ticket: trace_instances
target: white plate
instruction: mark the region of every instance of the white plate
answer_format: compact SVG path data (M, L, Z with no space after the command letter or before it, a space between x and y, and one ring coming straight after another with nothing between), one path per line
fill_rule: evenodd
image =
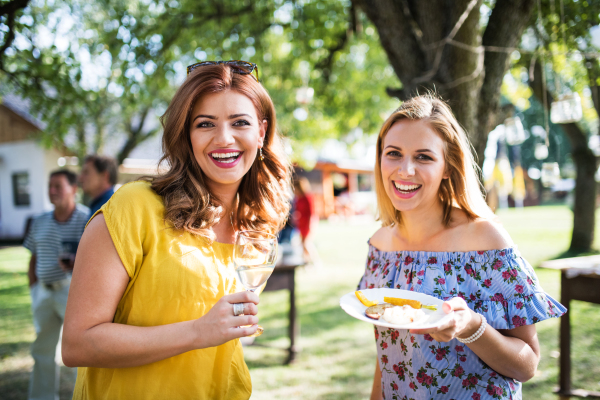
M347 314L357 319L380 326L398 329L427 329L436 327L450 320L453 316L454 311L446 315L441 308L444 301L425 294L399 289L380 288L376 289L365 289L360 291L370 300L384 303L384 297L393 297L406 299L417 300L426 305L438 305L437 311L422 309L426 317L416 322L407 324L399 325L388 323L382 318L377 320L367 317L365 314L366 307L358 300L354 292L349 293L343 296L340 300L340 306Z

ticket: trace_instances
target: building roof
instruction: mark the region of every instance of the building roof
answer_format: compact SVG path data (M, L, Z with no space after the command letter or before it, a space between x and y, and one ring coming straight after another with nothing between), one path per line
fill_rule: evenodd
M24 141L32 139L40 129L35 125L3 104L0 104L0 143L4 143Z
M361 160L347 159L341 159L336 162L319 160L316 164L314 168L320 170L333 172L348 173L350 172L355 173L359 173L372 174L374 170L374 166Z
M28 99L24 99L13 94L5 94L0 97L2 101L1 103L15 113L20 116L40 130L44 130L46 125L46 124L37 118L31 115L30 108L30 102Z

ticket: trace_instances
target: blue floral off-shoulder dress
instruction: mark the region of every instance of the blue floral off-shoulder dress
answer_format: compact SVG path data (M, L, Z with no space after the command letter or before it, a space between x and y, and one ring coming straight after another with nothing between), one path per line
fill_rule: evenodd
M380 288L395 288L419 292L444 300L456 297L462 297L471 309L485 316L489 325L497 329L510 329L563 315L567 309L543 291L532 267L523 259L515 248L485 251L455 252L396 251L380 251L369 243L369 252L365 272L359 284L359 289ZM381 370L383 398L389 400L470 399L474 400L493 399L522 399L520 382L497 373L489 367L465 345L455 339L449 342L437 342L429 335L411 335L408 330L397 330L375 326L375 334L379 365Z

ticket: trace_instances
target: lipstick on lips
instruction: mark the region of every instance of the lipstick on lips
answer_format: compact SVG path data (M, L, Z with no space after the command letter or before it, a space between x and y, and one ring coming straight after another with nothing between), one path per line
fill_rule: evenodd
M236 166L239 162L243 153L242 151L235 149L218 149L208 153L209 158L212 160L215 165L221 168L232 168Z
M417 192L421 189L422 185L411 182L404 181L398 180L394 180L396 181L392 181L394 189L395 194L399 197L403 199L407 199L411 198L416 195Z

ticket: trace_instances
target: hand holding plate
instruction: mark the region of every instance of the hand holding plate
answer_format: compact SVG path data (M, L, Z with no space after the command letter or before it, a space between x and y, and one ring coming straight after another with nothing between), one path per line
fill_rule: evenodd
M463 298L455 297L443 303L442 309L447 315L454 311L452 317L440 325L434 328L424 329L410 329L411 334L429 334L435 340L439 342L447 342L457 337L468 337L476 330L480 323L479 319L473 311L469 309Z

